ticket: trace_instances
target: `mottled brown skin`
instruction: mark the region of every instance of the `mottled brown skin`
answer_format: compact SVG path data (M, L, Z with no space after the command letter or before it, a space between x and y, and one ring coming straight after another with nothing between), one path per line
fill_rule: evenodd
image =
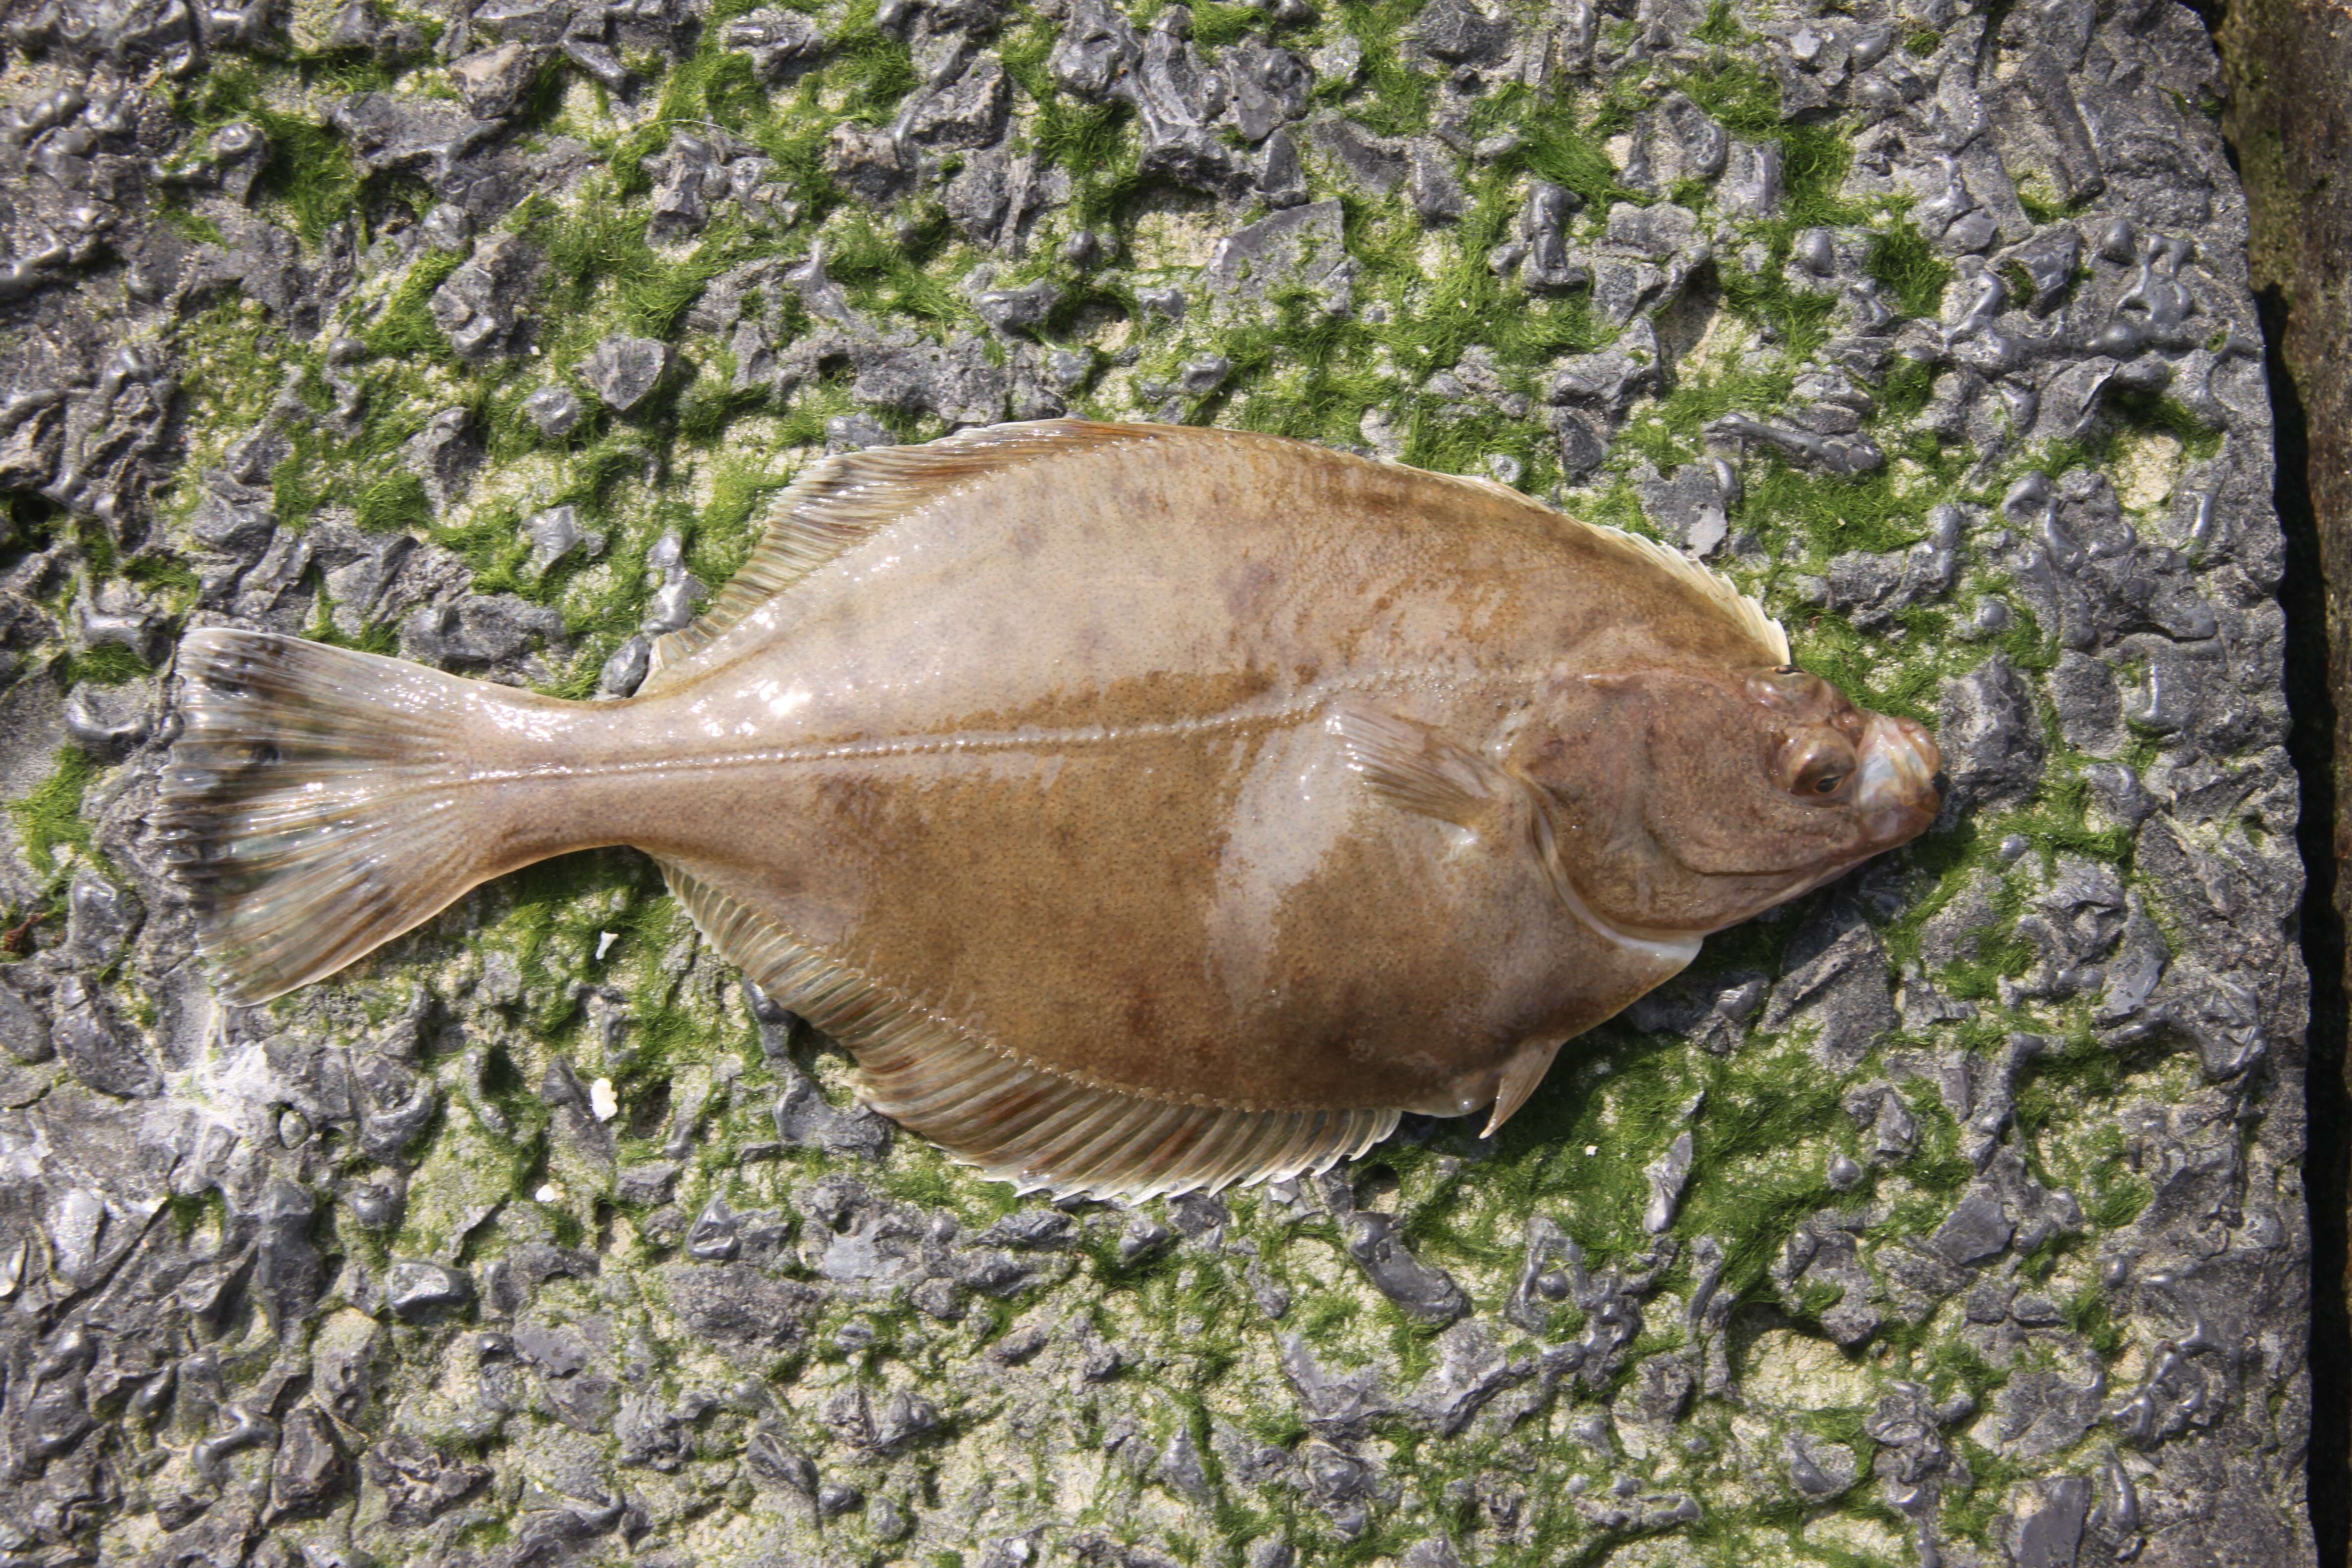
M1697 941L1920 831L1934 810L1934 748L1920 731L1861 712L1810 677L1767 675L1780 653L1687 578L1511 492L1258 437L1146 426L1092 428L1093 438L949 489L813 572L631 701L586 706L486 689L471 765L499 782L488 876L571 847L627 843L684 866L799 939L1028 1061L1089 1082L1199 1103L1256 1109L1385 1107L1458 1114L1491 1102L1516 1052L1543 1050L1612 1015L1682 967ZM1407 804L1363 758L1358 730L1399 721L1475 784L1454 810ZM1792 770L1827 750L1849 769L1842 795L1800 795Z

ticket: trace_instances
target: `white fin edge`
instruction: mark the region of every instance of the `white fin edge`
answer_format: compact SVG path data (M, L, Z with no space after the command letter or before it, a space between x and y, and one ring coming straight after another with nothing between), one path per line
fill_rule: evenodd
M1788 629L1764 613L1764 607L1695 555L1685 555L1672 545L1599 521L1586 521L1500 481L1461 472L1438 472L1431 468L1417 468L1413 471L1494 496L1504 496L1537 512L1575 524L1612 551L1654 565L1719 607L1770 653L1773 663L1788 663Z
M1791 661L1791 650L1784 626L1755 600L1696 558L1662 542L1623 530L1570 519L1620 551L1656 564L1724 609L1744 630L1762 645L1773 664L1786 664Z
M1764 647L1774 664L1786 664L1791 658L1786 629L1754 599L1698 559L1661 542L1610 525L1593 523L1564 512L1508 486L1484 477L1438 474L1433 477L1491 494L1507 497L1547 515L1563 520L1592 535L1602 546L1657 567L1721 608Z

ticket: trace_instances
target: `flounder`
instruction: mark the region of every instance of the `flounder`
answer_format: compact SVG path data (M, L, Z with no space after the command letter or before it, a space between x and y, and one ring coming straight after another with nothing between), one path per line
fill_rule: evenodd
M1580 523L1513 491L1255 434L1055 420L826 458L786 491L758 550L697 624L661 641L637 696L572 703L278 635L202 628L181 644L183 731L169 760L160 826L226 1000L257 1004L335 971L505 871L580 847L628 844L651 854L704 934L752 980L849 1048L869 1103L993 1176L1060 1193L1139 1197L1317 1171L1384 1137L1402 1110L1505 1120L1532 1093L1561 1046L1684 968L1706 935L1806 890L1925 829L1937 808L1936 745L1911 721L1869 713L1790 664L1785 635L1754 603L1689 559L1627 533Z

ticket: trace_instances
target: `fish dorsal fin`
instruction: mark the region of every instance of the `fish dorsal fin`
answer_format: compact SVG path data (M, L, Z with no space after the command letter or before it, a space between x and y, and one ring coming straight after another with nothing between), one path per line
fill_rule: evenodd
M1603 543L1633 558L1652 563L1719 607L1760 645L1769 663L1785 665L1791 658L1785 628L1755 600L1695 558L1664 543L1622 530L1579 521Z
M1508 499L1552 517L1562 519L1618 554L1658 567L1715 605L1759 643L1773 663L1787 663L1790 656L1785 630L1758 602L1696 558L1665 544L1612 526L1592 523L1559 511L1514 488L1481 476L1440 474L1433 477L1462 487Z
M1480 490L1517 502L1524 506L1541 504L1516 488L1485 476L1439 473L1438 477L1462 486Z
M995 472L1037 458L1132 442L1177 439L1213 442L1253 437L1196 427L1064 419L977 427L921 446L878 447L825 457L804 472L778 498L773 517L751 555L695 623L654 640L642 692L667 685L665 673L708 646L773 596L906 514ZM1432 474L1434 480L1513 501L1580 529L1616 552L1662 570L1717 605L1759 642L1770 663L1789 661L1786 632L1759 604L1694 558L1638 535L1570 518L1509 487L1479 477ZM1340 460L1369 461L1333 452Z
M707 647L762 604L887 525L987 475L1035 458L1150 437L1154 427L1059 419L976 428L921 446L875 447L827 457L814 464L777 498L773 517L751 553L700 616L687 627L655 639L642 691L660 689L664 672Z
M1398 1112L1384 1110L1255 1110L1197 1105L1091 1084L1031 1063L793 936L725 889L720 869L661 861L667 884L714 946L779 1002L800 1013L855 1054L866 1103L934 1142L991 1178L1057 1195L1136 1200L1319 1172L1368 1148L1393 1131Z

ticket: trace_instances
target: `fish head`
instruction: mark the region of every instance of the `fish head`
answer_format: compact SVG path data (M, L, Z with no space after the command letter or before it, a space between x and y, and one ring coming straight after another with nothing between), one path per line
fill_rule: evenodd
M1576 894L1599 917L1627 932L1686 936L1724 929L1832 879L1864 859L1918 837L1937 816L1941 757L1932 735L1915 721L1861 709L1832 684L1790 665L1717 674L1667 670L1584 676L1563 684L1556 731L1536 748L1530 773L1558 804L1557 857Z

